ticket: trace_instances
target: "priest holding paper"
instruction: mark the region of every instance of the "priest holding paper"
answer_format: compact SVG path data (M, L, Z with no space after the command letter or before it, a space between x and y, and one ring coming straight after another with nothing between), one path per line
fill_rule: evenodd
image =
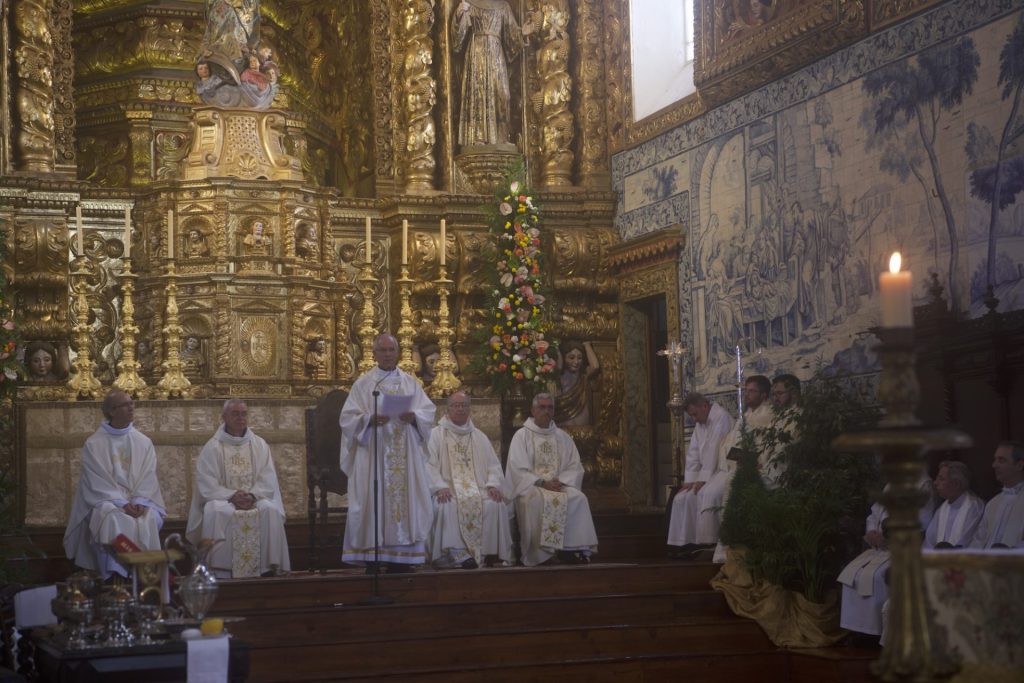
M382 334L374 341L373 352L377 366L360 377L354 384L340 416L342 435L340 466L348 478L348 510L343 547L343 562L367 566L367 574L379 571L378 560L391 573L403 573L426 561L425 542L430 531L433 514L427 461L426 444L434 424L435 407L415 378L397 367L399 352L397 340L389 334ZM379 486L377 511L374 515L374 462ZM374 552L379 544L379 558Z

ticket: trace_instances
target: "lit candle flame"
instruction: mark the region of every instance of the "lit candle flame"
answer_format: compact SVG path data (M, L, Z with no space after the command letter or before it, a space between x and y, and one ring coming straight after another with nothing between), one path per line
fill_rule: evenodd
M889 269L891 273L896 273L900 272L901 266L901 255L898 251L891 254L889 265Z

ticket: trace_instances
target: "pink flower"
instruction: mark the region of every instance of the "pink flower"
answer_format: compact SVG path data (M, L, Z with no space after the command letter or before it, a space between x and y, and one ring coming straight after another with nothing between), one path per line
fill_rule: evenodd
M502 202L499 206L499 210L502 215L509 215L513 213L513 209L511 205L506 202Z
M514 195L518 192L520 185L521 184L517 181L513 181L510 185L510 193Z
M15 325L13 321L9 320L5 320L2 326L6 330L10 331L15 329Z
M543 355L545 354L550 345L547 341L543 340L539 340L534 344L538 354Z

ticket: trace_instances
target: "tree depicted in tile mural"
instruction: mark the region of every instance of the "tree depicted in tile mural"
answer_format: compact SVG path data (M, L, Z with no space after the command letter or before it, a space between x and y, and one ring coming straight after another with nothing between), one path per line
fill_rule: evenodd
M1021 114L1024 101L1024 14L1020 14L1000 53L998 82L1001 100L1010 106L997 140L991 130L983 124L971 122L968 127L967 153L973 169L969 176L971 197L987 205L988 215L971 222L972 238L985 239L985 260L971 273L970 298L973 303L994 297L1004 302L1004 310L1024 306L1024 289L1019 265L1007 251L997 252L999 238L1020 247L1024 241L1024 206L1015 206L1019 195L1024 191L1024 155L1008 156L1021 153L1020 144L1024 138L1024 119Z

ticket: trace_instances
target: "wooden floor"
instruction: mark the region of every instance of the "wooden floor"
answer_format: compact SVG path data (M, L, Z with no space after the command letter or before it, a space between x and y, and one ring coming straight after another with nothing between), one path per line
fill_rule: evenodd
M339 567L334 549L326 555L333 560L323 573L306 571L308 536L303 525L288 526L294 572L285 577L222 581L212 615L244 618L229 624L230 633L251 646L251 682L287 681L540 681L728 683L732 681L775 683L849 683L872 680L866 671L876 652L841 647L818 651L783 651L772 645L755 622L732 615L721 595L708 588L718 568L709 562L665 561L658 515L608 516L595 518L602 550L593 565L436 571L422 568L413 574L379 576L376 592L391 604L369 604L374 594L374 582L359 569ZM32 566L39 571L60 571L60 560L52 554ZM57 531L32 535L37 548L52 547Z

